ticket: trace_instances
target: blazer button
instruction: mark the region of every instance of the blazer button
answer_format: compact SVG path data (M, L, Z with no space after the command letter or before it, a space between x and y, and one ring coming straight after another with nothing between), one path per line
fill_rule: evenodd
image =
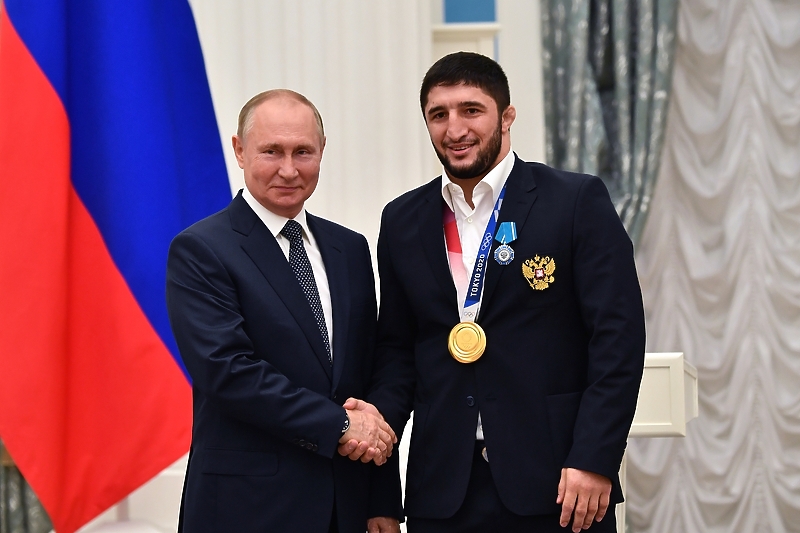
M469 407L473 407L475 405L475 401L473 396L467 396L466 400L467 404Z
M315 445L311 443L306 443L305 446L306 449L311 450L315 447Z

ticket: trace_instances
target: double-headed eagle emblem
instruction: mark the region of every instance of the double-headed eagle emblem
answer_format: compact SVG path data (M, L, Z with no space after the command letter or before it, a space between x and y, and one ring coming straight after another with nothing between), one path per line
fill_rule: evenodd
M543 290L549 287L550 284L554 282L553 274L556 267L554 259L548 256L542 258L537 255L533 259L529 259L523 262L522 267L523 274L526 279L532 288L536 290Z

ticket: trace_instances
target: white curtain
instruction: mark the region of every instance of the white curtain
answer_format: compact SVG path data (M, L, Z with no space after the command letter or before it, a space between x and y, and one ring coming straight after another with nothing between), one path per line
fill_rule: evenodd
M700 417L688 425L686 439L633 439L629 446L628 487L628 524L632 532L728 532L735 533L800 531L800 3L796 0L683 0L680 5L673 97L669 114L662 169L637 257L648 319L648 351L683 351L698 369Z

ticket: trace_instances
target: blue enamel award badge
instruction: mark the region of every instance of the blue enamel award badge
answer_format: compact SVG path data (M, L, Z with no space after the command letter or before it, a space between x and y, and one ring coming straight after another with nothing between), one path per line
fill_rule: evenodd
M494 239L502 244L495 249L494 256L495 260L501 265L507 265L513 261L514 257L514 251L508 243L513 242L517 237L516 226L515 222L504 222L500 224Z

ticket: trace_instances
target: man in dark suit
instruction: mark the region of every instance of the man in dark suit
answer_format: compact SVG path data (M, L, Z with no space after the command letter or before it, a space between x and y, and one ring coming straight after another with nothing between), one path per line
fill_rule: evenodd
M371 399L393 428L402 428L413 409L414 416L407 470L405 507L410 532L555 532L570 524L572 531L615 531L613 505L623 500L617 475L634 413L644 361L644 315L631 244L601 180L519 160L511 150L510 129L517 111L511 106L507 78L498 64L482 55L461 52L444 57L432 66L421 85L421 106L432 143L444 167L443 175L389 203L383 214L378 250L381 296L378 341L379 378Z
M373 406L362 401L348 411L341 406L348 397L365 398L372 371L376 321L376 304L369 248L363 236L306 212L303 205L317 185L325 139L320 114L307 98L291 91L277 90L258 94L243 107L233 145L246 185L226 209L188 228L175 238L170 248L167 275L167 300L172 327L193 386L194 428L178 529L188 532L316 532L363 533L369 524L369 531L399 531L400 504L399 483L371 488L373 471L390 456L395 435ZM358 442L362 461L352 461L336 453L340 442Z

